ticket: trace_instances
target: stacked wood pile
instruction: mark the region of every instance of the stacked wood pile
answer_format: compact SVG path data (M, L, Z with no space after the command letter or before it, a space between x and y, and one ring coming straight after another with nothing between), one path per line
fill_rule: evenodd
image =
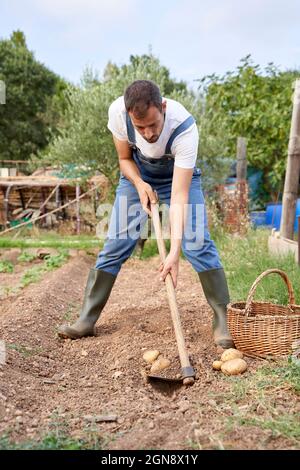
M219 188L219 198L220 210L223 224L228 232L233 233L245 234L247 232L248 224L248 186L246 180L242 180L236 182L229 186L221 185Z
M221 185L219 188L219 202L223 225L229 233L237 233L243 235L246 233L249 225L248 204L248 196L247 171L247 143L246 139L242 137L238 137L237 142L237 166L236 170L237 176L236 181L228 185Z
M86 186L81 188L82 180L79 178L61 178L45 174L45 172L38 172L30 176L0 177L0 220L1 230L16 224L18 220L23 221L33 217L50 212L55 209L77 198L83 193L96 185L99 186L97 190L90 192L87 196L80 199L80 209L86 207L95 213L99 200L105 198L108 188L108 184L107 180L103 175L95 176L89 179ZM79 215L79 201L57 212L46 217L41 221L41 225L55 225L59 219L63 220L70 219L78 219Z

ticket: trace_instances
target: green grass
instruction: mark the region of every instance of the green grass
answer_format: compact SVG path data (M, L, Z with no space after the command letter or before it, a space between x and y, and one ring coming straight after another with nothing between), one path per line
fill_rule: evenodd
M55 269L63 265L68 258L69 256L68 250L62 249L60 249L60 252L56 255L49 255L45 257L45 266L47 270Z
M281 383L286 383L295 393L300 395L300 364L292 360L292 358L288 358L288 362L283 361L282 364L275 366L277 367L268 366L261 368L261 375L266 378L267 382L269 382L271 378L275 384L277 383L279 387Z
M36 259L36 255L29 253L24 250L20 255L18 258L18 261L21 262L30 262Z
M0 273L12 273L14 269L14 267L12 263L4 260L5 261L0 261Z
M40 281L42 277L43 273L47 271L43 266L35 266L33 267L28 269L23 275L20 281L20 286L23 288L32 283L35 283Z
M20 287L24 287L32 283L38 282L41 278L44 273L51 270L55 269L61 266L65 263L69 256L68 250L64 249L60 249L58 255L49 255L46 257L42 266L35 266L26 270L22 277L20 281Z
M250 230L247 236L242 238L233 235L216 233L214 238L226 273L232 301L246 300L249 291L251 286L257 277L264 271L271 268L278 268L286 272L294 288L296 299L296 303L300 304L300 293L299 289L300 281L300 270L292 254L276 257L268 253L268 237L271 231L260 229L258 230ZM273 303L286 304L288 299L287 288L280 276L276 274L272 274L261 281L256 290L255 299L270 301Z
M44 234L36 237L32 236L24 237L20 239L14 239L11 237L5 237L0 236L0 248L30 248L28 247L37 248L43 247L56 248L65 248L86 249L93 248L99 246L99 250L103 244L103 240L99 239L94 236L85 235L77 236L61 236L57 234L50 233L46 235Z
M7 286L1 286L0 291L0 295L4 294L4 296L13 295L15 295L19 293L20 289L20 287L16 286L11 286L13 287Z
M291 414L283 414L278 416L272 416L271 418L247 417L234 417L233 420L236 425L243 426L255 426L260 428L264 430L268 430L272 431L272 437L284 437L299 443L300 435L299 415Z
M32 283L40 281L44 273L53 269L57 269L65 263L69 256L69 251L60 247L58 255L50 255L46 256L43 264L39 266L34 266L31 268L27 269L21 278L18 287L22 288L27 286Z
M88 449L97 450L101 450L107 441L108 443L108 438L100 434L98 427L96 428L90 425L82 429L82 437L78 438L70 435L69 424L67 418L60 416L60 413L57 409L52 412L50 422L45 430L41 432L41 437L36 440L32 439L20 442L14 442L10 436L11 430L0 437L0 450L74 450L84 450Z
M258 369L255 374L242 377L230 377L222 376L231 386L231 391L228 396L229 400L233 399L240 400L247 398L248 394L253 394L253 390L259 397L261 391L264 395L266 391L270 391L282 388L290 389L294 394L300 394L300 366L292 362L290 358L288 359L283 359L276 362L265 365Z
M146 240L143 250L139 257L141 259L147 259L153 256L155 256L159 254L158 251L157 244L156 240L151 239L147 239L149 240ZM167 251L169 250L170 246L170 240L166 239L168 240L165 240L165 243Z
M93 443L92 443L84 439L75 439L70 436L63 434L58 435L54 432L47 434L39 440L29 440L24 442L18 443L13 442L7 435L0 437L0 450L85 450L90 449L97 450L101 450L101 441L96 439L95 438Z
M218 420L222 423L224 437L227 433L243 426L247 433L247 427L254 427L264 430L270 430L272 438L282 437L290 440L293 445L299 445L300 433L300 416L294 404L299 400L300 388L300 366L290 360L283 360L260 367L256 372L251 374L247 373L241 377L227 377L220 374L220 380L228 384L225 392L219 392L209 391L208 400L213 398L217 403L214 408Z
M228 431L245 427L245 434L250 427L271 431L271 438L281 437L290 440L291 446L299 446L300 432L300 417L294 404L299 400L300 388L300 361L290 358L289 360L275 361L258 369L256 373L247 373L240 377L227 377L220 374L220 381L224 381L228 388L225 393L212 391L208 393L208 398L215 398L217 405L211 408L211 419L217 419L222 424L222 428L218 434L216 442L225 442ZM251 286L258 276L264 271L271 268L278 268L286 272L294 288L296 303L300 305L300 270L292 254L277 257L268 253L268 238L271 231L263 229L249 231L246 237L241 237L228 234L219 229L210 234L217 246L227 277L232 301L246 300ZM272 274L261 281L257 288L254 298L258 300L267 300L273 303L287 304L288 300L287 287L279 275ZM286 395L290 398L286 401L282 401Z
M267 242L270 230L249 230L247 237L241 237L227 234L219 228L210 232L212 237L216 243L227 277L232 301L245 300L252 284L255 280L264 270L275 267L286 271L295 289L296 300L300 305L300 292L298 287L300 283L300 271L292 255L277 257L272 256L268 252ZM0 237L0 248L17 247L21 248L32 247L51 247L59 249L77 248L86 250L98 246L100 251L104 241L89 235L71 236L61 236L51 233L19 239ZM279 276L273 275L263 280L258 287L256 293L256 299L269 300L274 303L286 304L287 300L287 289ZM137 255L141 259L147 259L158 254L156 240L150 239L146 241L142 254ZM40 279L41 272L36 268L25 275L25 285L32 279ZM60 265L61 254L57 259L48 259L47 267ZM20 258L25 261L29 259L30 255L23 253ZM13 269L10 265L6 264L1 268L6 270ZM170 240L165 240L167 251L170 246Z
M33 349L20 344L14 343L9 343L11 344L7 344L7 349L9 349L14 350L21 354L23 357L28 358L26 357L31 357L42 352L42 349L40 348L35 348Z
M286 272L293 285L297 303L300 303L300 270L292 254L276 257L268 253L268 237L271 231L263 229L256 230L252 229L249 230L247 237L241 237L227 234L219 229L212 232L211 236L216 243L227 277L232 301L246 300L248 294L251 286L258 276L264 271L271 268L278 268ZM263 279L256 289L255 299L260 300L268 300L273 303L286 304L288 299L287 289L283 281L280 276L274 274ZM156 240L147 240L142 253L139 259L145 259L158 254ZM165 240L167 251L170 246L170 240Z

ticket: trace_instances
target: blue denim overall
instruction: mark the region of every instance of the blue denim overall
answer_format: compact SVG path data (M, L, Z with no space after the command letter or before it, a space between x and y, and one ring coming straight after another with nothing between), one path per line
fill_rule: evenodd
M103 248L99 253L96 261L95 268L117 275L122 265L131 255L149 216L142 208L138 193L135 187L125 176L121 174L116 192L116 196L109 225L108 232ZM218 252L214 243L209 234L206 214L204 197L201 188L201 171L195 166L189 192L189 205L187 221L187 226L182 241L182 249L186 258L197 272L220 268L222 267ZM195 123L193 116L189 117L174 130L167 143L164 156L153 159L143 156L141 152L136 145L135 131L128 113L126 119L128 139L131 147L133 158L141 174L142 179L151 185L153 189L157 191L160 203L164 203L170 206L171 192L174 164L174 157L171 153L171 147L175 138Z

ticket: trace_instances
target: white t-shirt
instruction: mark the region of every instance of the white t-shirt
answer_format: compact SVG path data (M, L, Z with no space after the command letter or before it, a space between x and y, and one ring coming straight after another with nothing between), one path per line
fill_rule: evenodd
M165 152L166 145L172 133L190 114L178 101L166 98L162 98L167 101L164 126L157 142L153 143L149 143L143 138L139 132L135 129L136 145L144 156L150 158L159 158L163 156ZM194 122L188 129L184 131L175 138L171 147L171 152L175 159L174 164L181 168L189 169L194 168L197 157L199 135L198 134L197 126ZM123 96L121 96L110 105L108 114L109 118L107 127L118 140L128 141L126 122L126 110Z

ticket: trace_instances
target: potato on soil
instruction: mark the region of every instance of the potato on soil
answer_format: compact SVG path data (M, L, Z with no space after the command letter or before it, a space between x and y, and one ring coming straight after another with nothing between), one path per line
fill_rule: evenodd
M247 367L247 365L246 361L240 358L235 358L237 359L232 359L225 362L223 362L221 369L222 372L227 375L238 375L246 371Z
M159 357L152 365L150 371L152 373L158 372L169 367L170 365L170 360L167 359L163 357Z
M232 348L228 349L226 349L223 353L221 357L221 361L224 362L228 361L229 360L236 359L240 358L241 360L243 357L243 353L240 351L236 349Z
M148 364L152 364L158 357L160 353L158 350L147 350L143 355L143 357L144 361L148 363Z
M221 370L221 365L222 367L223 362L219 360L215 360L212 365L213 369L216 370Z

